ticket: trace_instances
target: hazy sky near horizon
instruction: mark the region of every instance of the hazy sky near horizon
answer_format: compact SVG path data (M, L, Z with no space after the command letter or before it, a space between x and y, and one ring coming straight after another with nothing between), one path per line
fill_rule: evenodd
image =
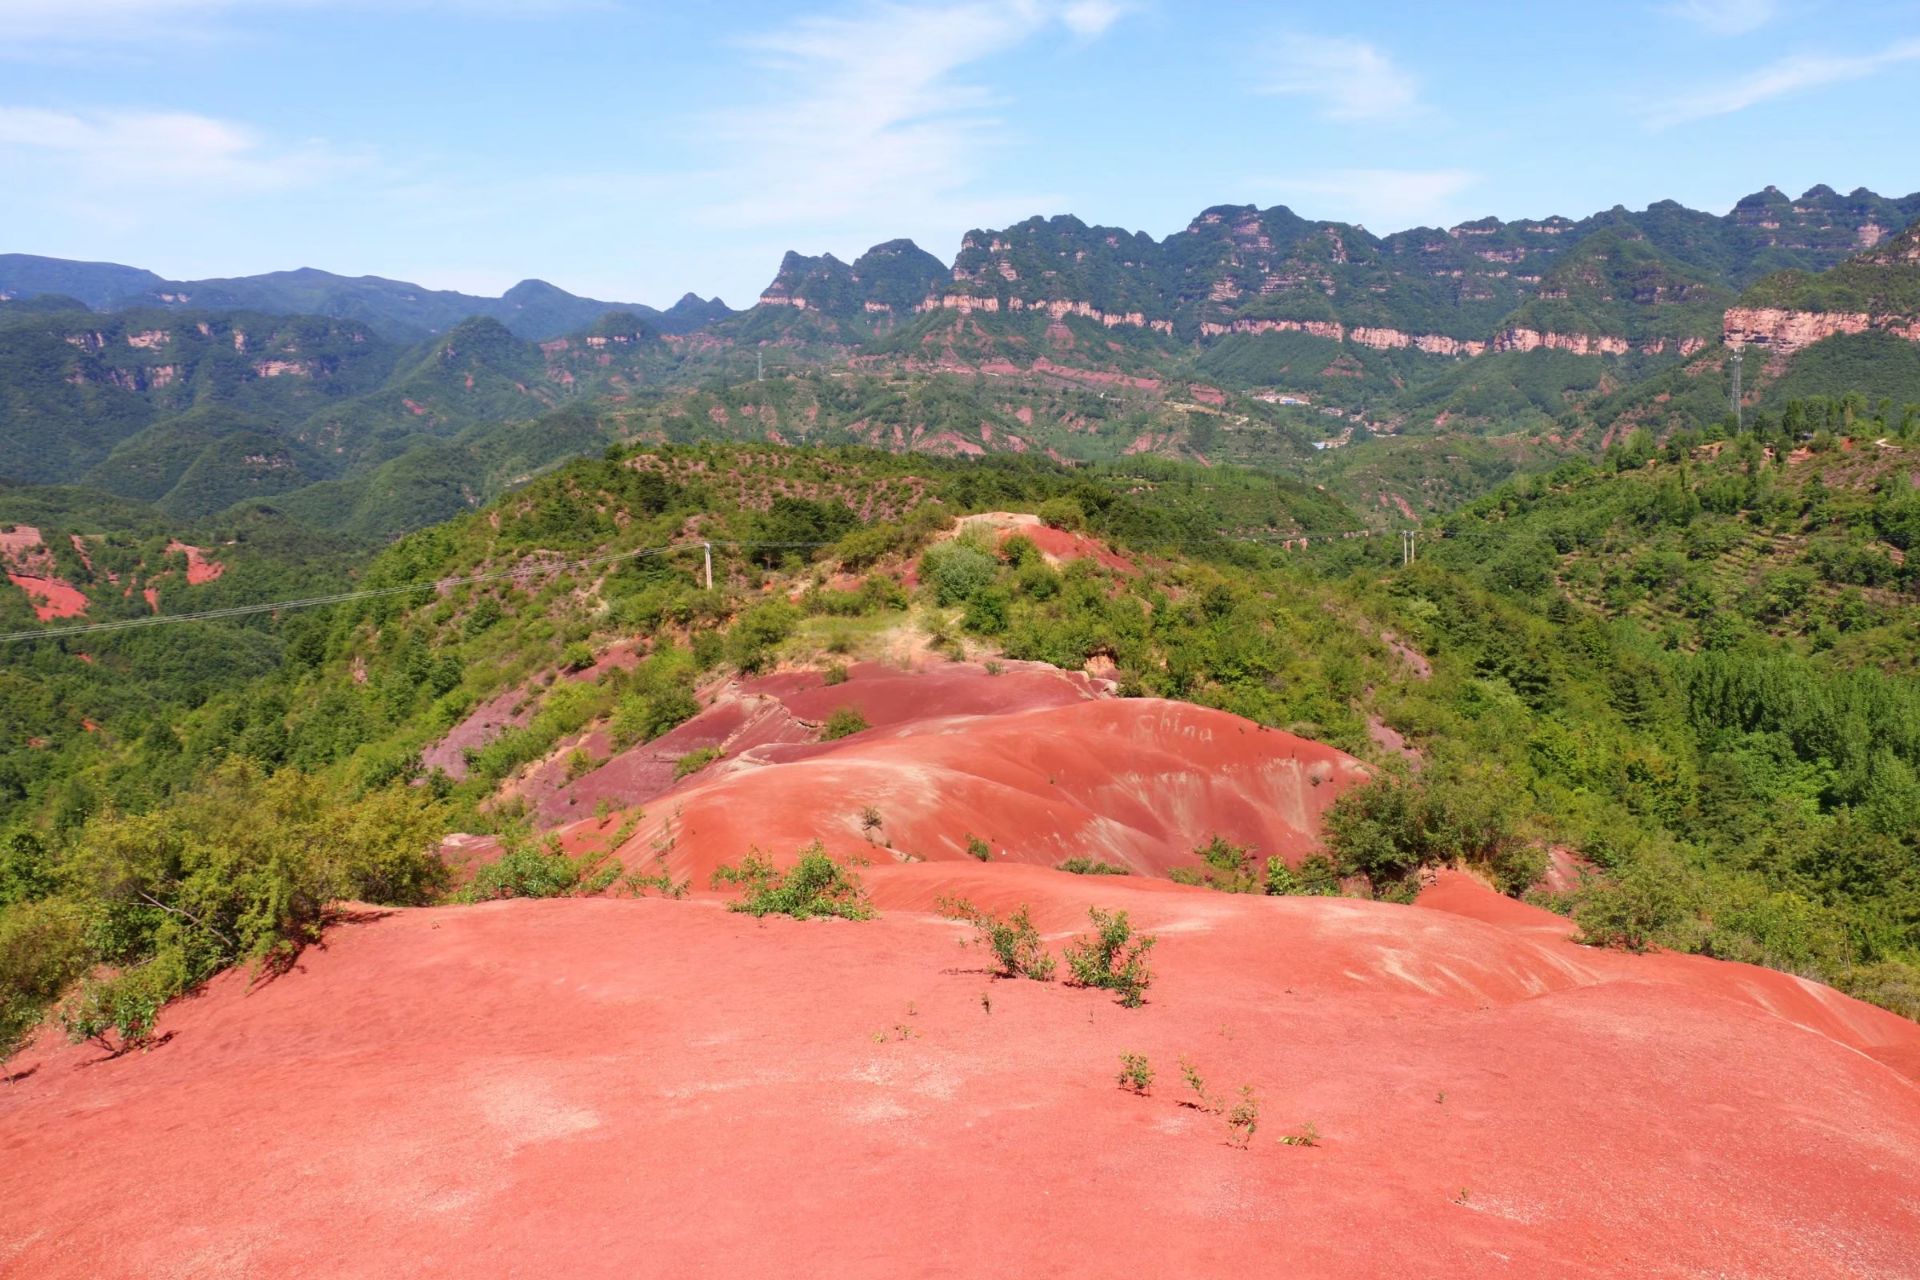
M850 258L877 241L905 235L950 261L965 230L1060 212L1165 237L1214 203L1287 204L1303 215L1359 221L1377 233L1480 217L1572 216L1670 198L1718 212L1769 183L1795 194L1816 183L1901 195L1920 188L1910 89L1920 75L1920 0L1630 0L1592 5L1208 3L1170 0L863 0L707 5L626 0L59 0L0 0L0 250L135 264L180 279L310 266L493 294L528 276L597 298L664 305L688 290L746 305L789 248Z

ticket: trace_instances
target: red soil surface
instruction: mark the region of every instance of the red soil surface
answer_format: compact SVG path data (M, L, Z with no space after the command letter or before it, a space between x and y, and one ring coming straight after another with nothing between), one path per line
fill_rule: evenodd
M709 900L565 900L409 911L335 929L286 976L254 986L232 974L162 1015L163 1047L103 1062L97 1050L43 1042L16 1058L0 1105L0 1271L19 1276L1114 1276L1237 1275L1910 1277L1920 1229L1920 1090L1865 1051L1913 1050L1920 1027L1740 966L1587 952L1471 881L1444 878L1421 908L1346 900L1233 897L1135 878L1088 878L1029 867L945 863L869 870L880 918L866 923L753 921ZM1101 992L991 978L961 929L924 909L949 892L1000 908L1026 901L1054 947L1093 904L1122 908L1159 936L1149 1003L1126 1011ZM1220 1118L1183 1104L1182 1054L1220 1094L1257 1091L1261 1126L1247 1150L1228 1145ZM1148 1097L1114 1087L1120 1053L1145 1053L1158 1072ZM1279 1143L1312 1123L1318 1147Z
M1009 662L993 677L979 664L951 663L909 671L876 663L853 663L847 682L829 686L818 671L797 671L741 682L729 682L707 694L708 705L699 716L655 740L616 754L574 782L567 779L566 755L577 744L599 758L609 755L611 743L601 731L564 746L513 788L513 794L528 798L542 826L572 821L604 802L621 809L648 803L678 785L674 765L689 752L718 747L727 757L765 759L756 749L772 745L813 743L832 712L846 705L860 711L871 727L889 727L934 717L991 715L1058 705L1104 695L1105 684L1041 663Z
M85 595L72 585L57 578L32 577L8 572L8 581L26 593L38 619L44 621L75 617L86 612L89 604Z
M187 560L187 580L190 585L199 585L216 580L224 573L226 565L208 559L203 549L175 540L169 543L167 549L169 553L184 553Z
M45 621L74 617L84 613L89 605L86 597L78 588L57 575L55 562L36 526L17 525L0 534L0 569L4 569L9 582L26 593L38 620Z
M1039 517L1030 513L990 512L961 518L956 527L956 533L970 526L980 525L996 531L998 541L1003 542L1015 535L1025 536L1034 543L1048 563L1056 566L1076 560L1088 559L1117 572L1128 574L1137 571L1134 564L1096 539L1045 525Z
M743 751L651 801L618 855L629 869L648 868L706 885L715 869L756 847L781 862L817 839L832 853L876 862L968 859L968 836L986 840L996 860L1051 866L1071 857L1098 858L1151 876L1198 863L1191 850L1217 834L1296 864L1318 847L1318 819L1342 790L1366 777L1360 763L1332 748L1255 724L1227 713L1158 699L1087 699L1059 673L1053 674L1055 705L997 711L965 700L989 695L1013 676L956 678L943 694L936 683L918 695L915 681L873 682L880 691L863 694L861 680L791 695L801 711L820 714L841 703L867 708L876 727L832 743L773 742ZM562 832L569 848L599 849L612 819L587 819ZM1008 693L1013 707L1034 696Z
M14 569L42 569L51 565L51 559L45 548L41 533L37 527L25 525L14 525L10 529L0 530L0 562Z
M440 769L456 780L465 778L469 770L465 756L467 749L483 747L509 728L523 727L530 722L537 708L537 698L522 689L515 689L494 697L476 707L442 739L422 752L422 765L428 771Z

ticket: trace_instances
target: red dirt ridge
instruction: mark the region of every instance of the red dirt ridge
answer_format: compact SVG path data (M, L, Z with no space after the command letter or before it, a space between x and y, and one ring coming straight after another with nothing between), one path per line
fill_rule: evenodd
M1032 663L908 672L861 666L842 685L791 672L724 688L704 714L635 754L598 794L646 809L620 853L628 868L691 881L689 900L593 898L358 913L271 981L231 972L161 1015L159 1047L114 1058L47 1033L11 1062L0 1108L0 1274L28 1276L1121 1276L1295 1274L1332 1277L1909 1276L1920 1227L1920 1026L1791 975L1698 957L1597 952L1569 941L1570 922L1443 871L1411 907L1357 900L1226 895L1157 879L1214 832L1296 861L1316 845L1323 810L1364 771L1336 750L1190 704L1110 697L1100 681ZM936 912L950 896L1002 913L1026 904L1052 950L1086 927L1089 906L1119 909L1158 940L1146 1006L1127 1011L1107 993L992 977L968 930ZM880 916L870 922L759 920L722 911L711 869L756 845L783 862L813 838L854 859ZM1219 1095L1259 1098L1258 1131L1240 1150L1217 1114L1184 1104L1183 1055ZM687 744L725 745L730 758L680 783L647 770ZM1121 1053L1146 1054L1157 1074L1146 1097L1115 1087ZM836 742L818 742L818 722L848 704L873 726ZM1081 853L1147 874L1077 877L1045 865ZM604 849L618 815L562 828L573 849ZM464 867L497 851L485 837L452 838L444 854ZM967 833L990 841L987 864L966 855Z
M880 918L866 923L754 921L707 899L522 901L398 912L336 929L287 976L254 985L235 973L163 1014L163 1047L102 1062L96 1049L43 1042L13 1061L20 1078L0 1092L0 1271L23 1276L1067 1276L1275 1274L1339 1277L1909 1276L1920 1227L1920 1096L1911 1080L1862 1049L1911 1054L1920 1029L1779 973L1577 949L1531 913L1464 879L1442 878L1427 906L1230 896L1138 878L1084 878L1034 867L940 863L868 870ZM991 978L961 929L926 910L945 893L1000 909L1025 901L1055 948L1093 904L1121 908L1159 937L1148 1004L1128 1011L1100 992ZM1260 1127L1245 1151L1229 1145L1220 1117L1183 1105L1182 1054L1223 1094L1253 1086ZM1115 1087L1120 1053L1146 1054L1158 1074L1144 1098ZM1283 1145L1312 1125L1318 1146Z

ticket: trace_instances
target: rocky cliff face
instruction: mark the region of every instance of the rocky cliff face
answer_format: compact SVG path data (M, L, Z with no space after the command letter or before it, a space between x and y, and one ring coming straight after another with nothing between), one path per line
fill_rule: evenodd
M810 256L787 252L776 275L758 299L762 305L811 309L835 316L908 314L949 274L940 260L918 248L911 240L899 239L874 246L848 265L830 254Z
M1110 329L1154 331L1210 344L1275 332L1293 332L1375 351L1448 358L1545 350L1606 357L1689 354L1717 337L1734 289L1779 264L1823 270L1920 215L1920 194L1892 201L1861 190L1844 197L1818 186L1794 201L1770 187L1721 217L1664 202L1637 213L1618 208L1583 219L1483 219L1444 229L1417 229L1379 237L1355 225L1305 219L1284 207L1215 206L1165 240L1067 217L1035 218L1002 229L967 232L950 273L926 271L929 287L912 310L1000 316L1035 312L1090 319ZM791 254L761 300L770 305L898 315L904 308L863 288L861 265Z
M1730 346L1756 345L1768 350L1777 362L1812 344L1839 335L1880 331L1920 343L1920 222L1825 273L1784 272L1761 281L1723 314L1722 338Z

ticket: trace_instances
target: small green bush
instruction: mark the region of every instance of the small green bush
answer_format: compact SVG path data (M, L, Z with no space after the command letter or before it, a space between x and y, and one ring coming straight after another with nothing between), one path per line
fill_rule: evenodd
M1614 876L1592 878L1573 893L1573 917L1581 930L1577 940L1588 945L1616 947L1638 952L1652 948L1690 916L1678 877L1665 874L1661 868L1635 863Z
M676 900L685 899L690 889L690 880L675 881L665 868L653 874L634 873L627 875L622 882L629 891L638 897L644 897L648 889L657 890L665 897Z
M675 683L656 688L631 690L622 697L616 707L610 726L610 733L616 747L622 749L641 742L650 741L698 714L699 704L690 686Z
M1149 1092L1155 1073L1145 1055L1124 1052L1120 1055L1121 1065L1117 1080L1120 1087L1126 1088L1137 1094L1144 1095Z
M684 779L724 756L723 748L717 745L710 745L687 753L676 760L674 770L674 776L676 780Z
M727 635L728 655L743 673L755 673L772 664L777 647L790 636L801 617L800 609L785 600L777 599L762 603L742 614Z
M778 871L767 857L756 850L750 851L739 866L721 866L714 874L714 886L737 886L746 890L744 898L729 904L729 909L761 917L778 913L797 919L832 917L854 920L870 919L875 913L857 876L833 860L818 841L801 852L795 865L784 872Z
M921 578L932 586L936 602L943 607L966 604L977 594L991 587L997 578L1000 566L995 556L958 540L935 545L922 555L920 568Z
M1239 1096L1224 1114L1229 1144L1245 1149L1251 1142L1258 1128L1260 1105L1251 1085L1242 1085Z
M972 925L976 931L976 943L987 947L992 953L1003 977L1051 981L1055 972L1055 961L1045 950L1037 930L1031 922L1028 908L1024 903L1004 920L963 900L943 899L936 904L943 915Z
M1084 530L1086 523L1085 514L1079 503L1070 498L1061 497L1047 500L1040 505L1037 512L1044 524L1053 528L1071 531Z
M1343 875L1364 875L1378 895L1394 888L1410 892L1420 867L1462 862L1487 868L1509 893L1524 890L1534 872L1544 869L1544 857L1521 830L1518 787L1495 766L1435 766L1418 778L1381 777L1343 793L1325 818L1327 840Z
M57 900L22 901L0 909L0 1062L14 1051L39 1022L48 1007L86 970L89 959L86 923L82 912L75 904Z
M1195 1096L1196 1100L1185 1105L1212 1112L1220 1110L1220 1105L1210 1092L1204 1079L1199 1072L1197 1066L1189 1056L1183 1054L1179 1060L1179 1066L1183 1080Z
M846 705L838 708L830 715L822 731L823 740L837 740L863 731L871 726L857 707Z
M1073 857L1065 860L1056 865L1056 869L1080 875L1105 875L1124 876L1130 874L1127 868L1091 858L1083 857Z
M149 963L107 979L86 981L60 1010L60 1022L72 1042L92 1041L113 1055L146 1045L151 1039L157 1016L178 983L168 979L167 966Z
M539 898L589 896L602 892L622 874L621 863L592 854L571 857L564 852L557 838L536 841L520 837L510 837L501 858L481 868L461 896L468 903L513 898Z
M1151 934L1135 939L1125 911L1111 912L1095 907L1088 912L1095 931L1091 938L1078 938L1068 944L1064 952L1072 985L1107 989L1117 992L1121 1005L1131 1008L1140 1007L1153 978L1145 957L1158 940Z
M1265 893L1276 896L1338 896L1341 891L1338 870L1325 854L1314 854L1305 859L1297 870L1290 868L1281 857L1268 858L1265 880Z
M1232 893L1258 893L1264 890L1264 881L1257 871L1253 848L1228 841L1216 833L1207 843L1195 848L1194 854L1202 860L1206 870L1198 872L1199 882L1220 891Z
M1312 1148L1320 1145L1320 1135L1315 1124L1307 1121L1297 1132L1284 1135L1278 1140L1281 1144L1294 1147Z
M991 849L987 842L979 837L969 833L965 838L966 848L969 855L979 861L986 862L991 859Z

